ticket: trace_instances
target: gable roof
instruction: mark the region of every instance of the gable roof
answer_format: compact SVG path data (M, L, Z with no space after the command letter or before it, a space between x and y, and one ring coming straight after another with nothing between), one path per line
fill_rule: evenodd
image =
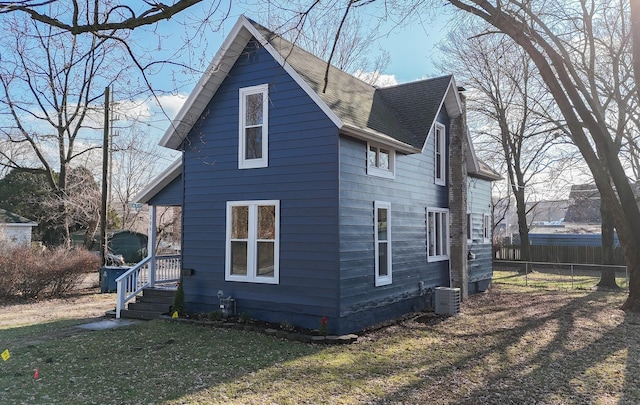
M175 161L161 173L157 176L134 197L133 201L144 204L148 203L151 199L182 174L182 158L179 158Z
M0 225L28 226L33 227L38 225L34 222L28 219L18 215L10 212L0 208Z
M403 153L416 153L421 151L439 112L444 104L450 116L456 117L463 111L453 76L418 81L379 89L333 66L329 66L328 81L325 89L326 62L286 40L259 24L241 15L232 30L202 77L161 140L160 145L175 149L179 147L251 39L255 38L287 72L325 113L343 133L358 138L385 143Z

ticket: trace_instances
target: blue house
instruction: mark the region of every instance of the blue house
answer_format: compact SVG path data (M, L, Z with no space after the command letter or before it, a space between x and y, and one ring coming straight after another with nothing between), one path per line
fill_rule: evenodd
M487 289L492 275L490 182L500 177L476 159L465 122L464 98L451 75L378 89L332 66L327 70L326 63L245 17L240 18L162 139L160 145L182 151L182 158L163 173L139 195L138 201L153 206L182 205L182 280L188 313L218 311L221 296L234 299L236 313L271 322L286 322L305 328L316 328L324 316L330 333L350 333L414 310L432 306L432 290L438 286L460 287L462 295Z

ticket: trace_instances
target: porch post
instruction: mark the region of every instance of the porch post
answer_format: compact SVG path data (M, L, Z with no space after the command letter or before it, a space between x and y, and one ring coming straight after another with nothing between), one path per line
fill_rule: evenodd
M152 205L149 205L149 218L148 241L148 257L150 256L151 259L149 263L149 279L150 287L154 287L156 279L156 253L155 249L156 243L156 231L157 227L156 220L156 206Z

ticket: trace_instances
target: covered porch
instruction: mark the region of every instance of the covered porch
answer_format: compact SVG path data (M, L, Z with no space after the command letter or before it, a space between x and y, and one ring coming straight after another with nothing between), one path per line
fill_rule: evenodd
M116 279L117 293L115 314L116 318L122 317L128 305L128 312L141 312L148 308L150 312L165 312L161 309L169 303L180 280L182 265L181 254L158 254L158 207L173 207L182 206L182 172L181 159L178 159L136 196L135 202L149 205L148 244L148 255ZM142 318L147 319L143 314L139 314Z

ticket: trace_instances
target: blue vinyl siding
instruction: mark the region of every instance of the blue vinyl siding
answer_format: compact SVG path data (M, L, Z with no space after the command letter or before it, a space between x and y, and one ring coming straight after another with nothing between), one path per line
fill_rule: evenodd
M433 287L450 285L449 261L427 262L426 208L449 208L449 187L434 183L434 138L429 136L422 152L409 155L395 154L395 179L367 175L367 142L339 134L339 130L320 108L269 54L252 40L213 96L182 145L183 154L182 177L153 198L155 203L166 203L181 194L183 206L183 268L193 270L193 275L184 278L185 299L189 313L219 310L218 290L235 299L237 313L272 322L288 322L306 328L317 328L322 317L329 317L329 333L353 332L413 310L429 307ZM278 200L280 209L279 258L279 284L270 284L225 281L225 264L227 201ZM239 89L268 84L268 166L262 168L238 169ZM390 202L390 219L392 255L392 283L375 287L374 201ZM468 204L479 213L474 218L481 225L484 203L490 208L490 181L470 179L469 193L478 196ZM479 242L473 246L476 259L470 268L470 278L479 280L486 276L486 258L491 259L491 246ZM443 107L437 120L445 125L449 151L449 118Z
M310 328L316 327L322 316L337 317L338 253L338 185L338 129L288 74L271 57L264 49L260 48L248 57L242 55L218 90L184 144L185 160L183 165L185 186L183 213L183 267L194 269L194 275L184 279L186 302L189 312L208 312L218 309L217 292L221 290L236 299L238 313L246 313L252 317L277 322L284 320ZM225 236L226 202L242 200L280 200L280 283L275 285L225 281ZM238 88L269 84L269 162L266 168L238 170ZM251 42L244 51L251 52L255 47Z
M468 249L475 254L475 258L468 261L467 265L468 269L468 279L471 293L476 292L483 284L488 286L488 282L492 277L492 244L491 240L485 241L483 237L483 215L492 215L491 192L491 182L480 178L467 177L467 212L471 214L472 230L472 239L468 245Z
M183 187L182 176L178 176L177 178L173 180L158 193L151 198L148 202L149 205L164 206L181 206L183 203L183 196L184 192Z
M447 286L449 282L449 261L427 263L426 240L426 207L448 207L448 187L434 185L434 144L431 136L423 153L408 155L396 154L396 179L388 179L366 175L366 143L349 137L340 138L340 314L344 319L344 329L354 329L394 317L420 306L428 306L428 295L420 295L420 282L424 283L425 290L438 286ZM374 252L374 204L375 200L391 202L392 282L388 285L375 287ZM448 121L446 115L439 118L446 123L448 136Z

